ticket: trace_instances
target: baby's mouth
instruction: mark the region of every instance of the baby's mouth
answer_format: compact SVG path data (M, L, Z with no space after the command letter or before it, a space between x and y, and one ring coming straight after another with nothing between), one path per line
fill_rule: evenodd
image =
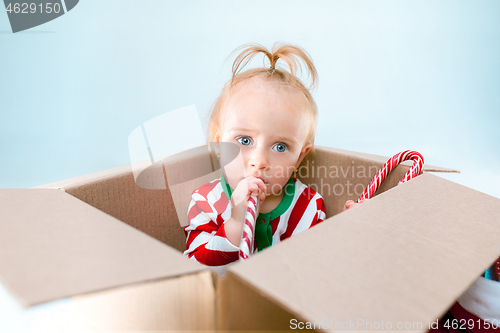
M251 175L247 175L247 176L243 178L251 177L252 176L258 179L262 180L262 181L266 186L269 185L269 182L267 181L262 177L250 174Z
M268 183L268 182L264 180L264 179L260 177L256 177L256 178L261 179L264 183L266 186Z

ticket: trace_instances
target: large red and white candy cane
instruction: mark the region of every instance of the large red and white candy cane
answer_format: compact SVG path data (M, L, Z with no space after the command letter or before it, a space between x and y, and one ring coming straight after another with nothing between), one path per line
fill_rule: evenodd
M411 168L400 181L399 183L403 183L419 175L421 172L424 162L423 156L419 153L415 151L406 150L395 155L385 163L383 167L379 171L370 183L366 189L356 202L359 203L367 199L370 199L379 187L381 183L385 180L386 176L398 165L402 162L408 160L413 160L414 162Z
M255 233L255 226L257 215L259 199L254 196L250 196L247 206L247 210L245 216L245 222L243 228L242 237L240 242L239 259L244 260L248 259L251 254L253 253Z

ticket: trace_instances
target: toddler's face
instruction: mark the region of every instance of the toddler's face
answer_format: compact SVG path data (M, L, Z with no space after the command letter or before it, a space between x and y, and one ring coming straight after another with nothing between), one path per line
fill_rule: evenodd
M224 110L219 128L218 134L220 142L229 142L237 145L240 149L240 155L230 163L223 168L227 182L234 189L243 178L250 176L254 176L262 179L266 185L266 196L279 194L281 190L312 146L310 143L305 144L309 125L307 116L297 108L304 107L304 98L300 92L288 90L274 83L257 78L253 78L241 84L231 96Z

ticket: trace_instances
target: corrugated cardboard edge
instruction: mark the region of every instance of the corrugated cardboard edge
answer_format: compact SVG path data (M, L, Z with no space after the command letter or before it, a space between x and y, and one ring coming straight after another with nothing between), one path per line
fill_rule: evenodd
M351 156L355 156L363 159L385 163L390 157L365 153L346 150L321 146L315 146L314 150L315 149L322 151L327 151L334 152L341 155ZM424 166L422 169L423 172L435 172L456 173L460 173L459 170L430 165L425 163L425 155L424 158ZM410 166L414 163L411 161L405 161L400 164Z
M58 181L46 184L33 187L31 188L52 188L61 189L71 187L82 183L86 183L114 177L121 174L125 174L132 173L132 168L130 164L117 167L96 172L63 180Z

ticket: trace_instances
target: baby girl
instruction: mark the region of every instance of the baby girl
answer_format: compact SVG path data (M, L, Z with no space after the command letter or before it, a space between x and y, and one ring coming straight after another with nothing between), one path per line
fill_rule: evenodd
M317 117L317 106L309 91L295 75L301 67L300 59L305 64L311 78L311 90L317 80L317 73L311 59L301 48L291 45L275 44L271 52L259 45L244 45L233 64L232 78L224 87L209 116L209 140L221 149L218 157L221 162L223 173L222 177L204 185L193 192L188 212L189 225L184 228L187 238L185 254L191 259L207 266L222 268L239 259L239 249L248 199L252 194L260 200L255 229L254 251L258 252L312 227L325 220L325 206L322 196L296 178L297 169L304 158L313 147ZM269 60L271 66L241 71L252 58L260 53ZM233 159L225 149L228 145L236 147L238 158ZM289 71L276 66L279 59L286 63ZM233 161L225 164L224 159Z

